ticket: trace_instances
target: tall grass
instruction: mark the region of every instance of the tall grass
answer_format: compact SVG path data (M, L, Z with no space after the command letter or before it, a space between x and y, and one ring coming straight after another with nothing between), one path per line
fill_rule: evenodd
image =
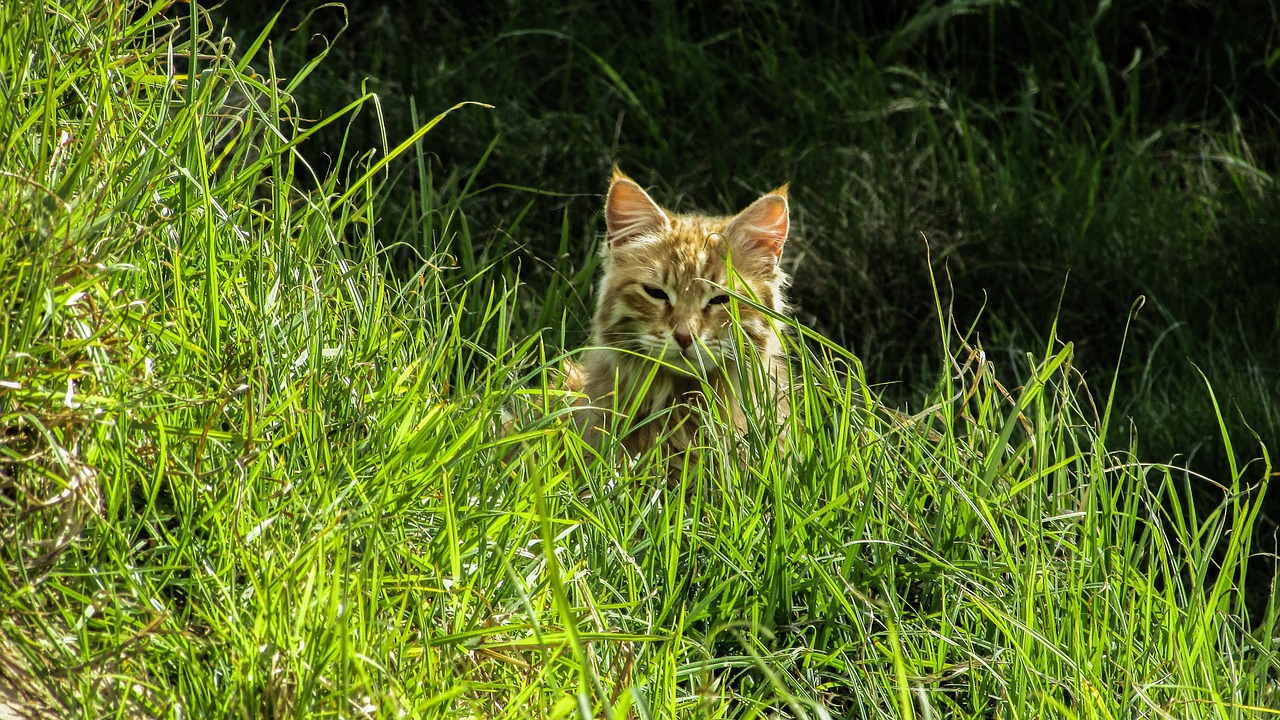
M669 479L660 458L601 461L555 413L502 435L503 412L548 389L565 337L528 331L562 315L591 272L582 266L539 295L522 288L515 262L482 241L468 191L443 197L431 180L433 134L487 111L466 106L426 121L340 173L312 172L298 151L315 127L290 97L308 77L277 78L267 44L249 40L234 54L195 5L45 2L0 4L0 77L5 81L0 131L0 284L6 316L0 341L0 503L5 515L0 563L0 703L44 717L1123 717L1248 718L1279 714L1276 601L1250 606L1240 588L1261 579L1251 540L1271 468L1267 457L1233 467L1208 508L1182 500L1180 473L1135 459L1113 397L1090 395L1074 367L1074 346L1053 336L1035 353L995 361L933 295L936 382L913 416L884 407L857 356L797 322L792 352L797 390L786 453L760 428L747 434L743 461L723 451L742 440L712 431L704 461ZM382 233L393 157L417 172L407 202L416 244L396 247ZM371 96L356 96L331 127L378 109ZM561 252L588 238L564 215ZM391 254L415 258L412 274L389 273ZM1218 438L1233 458L1239 437L1223 429Z
M466 194L476 242L522 268L521 279L540 292L563 293L562 275L587 272L586 243L612 161L678 204L711 210L743 206L762 189L792 179L800 215L792 247L797 305L806 321L856 351L895 402L915 402L937 379L929 274L939 274L963 324L975 323L992 357L1015 359L1043 343L1054 319L1077 346L1077 364L1097 393L1109 386L1129 309L1140 295L1147 300L1127 332L1130 350L1119 370L1119 412L1136 420L1141 454L1221 479L1230 472L1197 367L1215 381L1233 434L1258 433L1273 454L1280 448L1280 371L1273 295L1279 266L1271 237L1280 217L1275 184L1280 143L1270 99L1280 90L1274 33L1275 1L1229 5L1141 1L1054 5L996 2L771 3L748 1L713 5L513 2L498 6L409 0L337 10L315 0L290 7L299 31L273 34L285 65L296 65L330 37L336 56L306 95L310 107L330 107L368 87L384 94L386 115L322 134L309 156L324 164L326 147L344 139L373 146L384 133L408 134L409 98L423 108L444 109L461 97L492 103L495 111L441 128L428 142L436 188L445 198ZM581 294L570 296L566 333L581 340L590 302ZM223 11L235 29L257 27L253 14L231 7ZM409 202L392 189L385 211L396 218ZM561 245L565 226L576 242Z

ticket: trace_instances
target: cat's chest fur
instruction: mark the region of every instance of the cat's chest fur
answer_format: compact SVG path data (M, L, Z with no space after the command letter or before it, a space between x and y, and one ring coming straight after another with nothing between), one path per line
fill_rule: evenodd
M670 451L683 452L698 443L697 433L705 424L718 424L737 433L745 432L746 424L738 399L740 390L725 376L702 378L665 372L654 372L629 358L611 357L608 349L592 349L584 358L585 385L583 391L592 409L591 422L587 423L592 443L598 446L606 436L618 433L621 445L630 455L638 454L660 444Z

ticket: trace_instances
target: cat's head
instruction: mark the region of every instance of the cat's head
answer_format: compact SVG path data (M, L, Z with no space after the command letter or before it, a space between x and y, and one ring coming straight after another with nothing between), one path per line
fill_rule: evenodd
M786 186L765 194L733 217L674 214L663 209L636 183L615 169L605 204L607 231L604 268L594 325L596 343L666 361L672 365L702 371L734 359L738 345L733 337L731 307L736 307L745 338L754 345L761 356L771 357L780 352L778 337L768 316L746 303L732 304L726 287L778 313L785 311L784 289L787 277L778 264L790 228Z

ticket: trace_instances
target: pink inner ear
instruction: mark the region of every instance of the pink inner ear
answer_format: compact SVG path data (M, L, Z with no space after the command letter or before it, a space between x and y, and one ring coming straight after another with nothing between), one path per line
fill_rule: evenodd
M610 247L615 247L646 233L662 230L668 226L669 220L659 206L637 185L628 179L618 179L611 186L606 200L605 209L608 243Z
M783 196L776 194L768 194L756 201L733 220L727 229L728 234L749 246L769 252L775 262L780 256L789 230L789 218L787 201Z

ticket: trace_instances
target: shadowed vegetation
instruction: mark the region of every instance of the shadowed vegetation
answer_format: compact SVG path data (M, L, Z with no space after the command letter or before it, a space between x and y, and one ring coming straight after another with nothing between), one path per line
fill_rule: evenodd
M441 129L430 141L432 190L447 198L466 193L477 255L522 266L522 279L544 295L569 297L569 340L582 339L591 299L583 278L598 227L596 215L609 164L616 161L662 195L702 209L736 207L783 180L792 180L803 252L795 252L796 300L801 317L858 354L897 402L913 403L932 382L937 348L928 270L947 274L944 290L964 323L974 322L992 359L1007 360L1042 344L1055 317L1095 390L1105 389L1120 361L1119 412L1136 420L1142 454L1222 476L1229 468L1196 366L1218 386L1235 432L1256 431L1273 451L1280 447L1280 335L1275 307L1280 260L1272 239L1280 214L1274 177L1280 157L1280 123L1266 100L1280 91L1276 71L1276 5L1222 6L1156 2L1039 7L1000 2L908 3L787 6L748 2L686 8L668 2L640 8L603 3L475 5L400 1L340 10L304 3L290 10L300 29L276 35L281 62L294 65L333 38L335 55L304 97L309 108L334 110L363 89L380 93L382 114L364 113L351 129L335 127L309 154L318 164L330 161L337 138L369 148L410 131L410 100L423 112L435 112L465 98L494 104L494 111ZM384 222L396 240L422 244L408 185L426 180L407 178L399 194L390 192ZM1127 357L1118 354L1129 311L1139 297L1146 298L1130 329ZM233 27L255 26L253 19L228 11Z

